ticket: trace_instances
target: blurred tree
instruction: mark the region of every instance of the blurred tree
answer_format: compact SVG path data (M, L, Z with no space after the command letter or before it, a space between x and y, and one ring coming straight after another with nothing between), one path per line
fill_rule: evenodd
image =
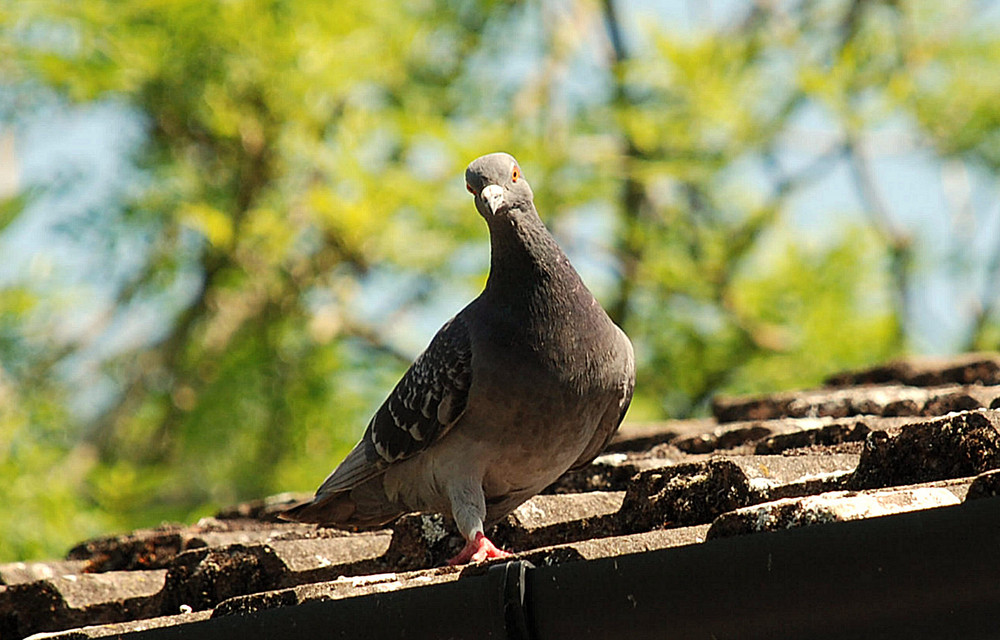
M1000 70L995 34L982 32L961 5L854 1L747 3L731 21L681 33L662 20L629 31L612 0L544 3L283 1L1 0L0 71L7 89L55 95L64 108L109 101L123 106L145 127L132 186L100 210L65 221L69 241L102 258L87 280L111 291L85 330L66 332L81 304L62 287L24 279L0 294L0 484L14 488L0 523L0 557L47 555L87 534L206 514L219 504L287 489L310 490L354 441L376 404L440 322L478 291L488 263L486 233L462 189L461 170L478 154L504 148L519 157L535 189L539 208L636 344L640 367L633 417L685 416L704 409L711 394L812 384L834 369L877 361L907 349L920 244L885 201L867 149L870 136L898 118L937 158L995 176L999 169L990 86ZM804 240L787 218L794 201L837 166L849 166L862 214L819 243ZM66 370L85 371L112 390L99 415L83 422L69 410L75 393ZM969 342L985 346L996 335L995 291L983 286ZM793 163L787 148L816 113L834 134ZM955 269L994 282L1000 264L1000 245L987 258ZM28 192L0 209L0 224L28 215L39 194ZM152 318L139 339L117 336L135 318ZM963 75L973 63L989 65L984 87ZM951 254L967 257L958 233Z

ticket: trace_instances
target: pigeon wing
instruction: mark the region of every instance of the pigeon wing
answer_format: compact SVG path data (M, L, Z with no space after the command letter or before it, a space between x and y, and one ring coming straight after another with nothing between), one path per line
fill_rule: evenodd
M447 322L435 336L427 348L409 368L372 418L361 440L321 486L318 495L350 488L382 472L391 463L408 458L426 449L448 431L461 417L465 411L472 379L472 353L470 337L465 321L458 315Z

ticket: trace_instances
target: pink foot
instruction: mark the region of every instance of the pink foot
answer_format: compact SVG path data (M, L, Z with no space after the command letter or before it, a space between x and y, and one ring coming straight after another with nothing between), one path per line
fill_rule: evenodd
M512 554L497 547L481 532L477 532L473 540L469 540L461 551L455 556L447 561L449 565L453 565L464 564L470 562L480 562L489 559L510 557Z

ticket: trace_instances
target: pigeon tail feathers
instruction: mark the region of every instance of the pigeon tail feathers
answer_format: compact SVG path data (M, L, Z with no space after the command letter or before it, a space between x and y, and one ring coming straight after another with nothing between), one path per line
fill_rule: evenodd
M310 523L337 528L357 530L380 528L399 517L406 509L385 500L381 476L377 476L351 489L319 494L310 501L294 507L279 514L281 519L305 523Z
M350 499L347 490L326 495L301 504L279 513L280 519L303 523L326 524L346 524L356 511L356 503Z
M373 455L369 451L371 446L369 437L365 436L349 453L337 468L330 474L316 491L317 497L353 488L384 472L386 466L373 459Z

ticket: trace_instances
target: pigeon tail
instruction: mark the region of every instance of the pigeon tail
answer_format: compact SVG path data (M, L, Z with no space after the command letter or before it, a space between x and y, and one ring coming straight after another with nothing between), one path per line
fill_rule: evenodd
M348 490L319 496L309 501L291 508L280 513L278 517L285 520L303 523L330 524L335 526L347 523L356 511L356 503L350 499Z
M298 505L280 513L279 518L296 522L316 524L338 528L357 530L380 528L397 518L404 512L399 506L380 499L380 495L384 495L381 485L381 477L351 489L317 494L311 501Z

